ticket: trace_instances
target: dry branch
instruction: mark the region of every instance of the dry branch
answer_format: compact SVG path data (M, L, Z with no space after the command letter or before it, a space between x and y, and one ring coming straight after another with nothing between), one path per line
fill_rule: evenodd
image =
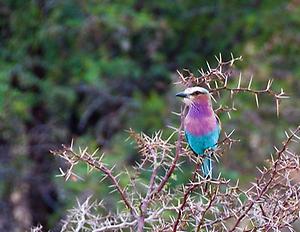
M130 182L125 186L121 186L119 182L119 176L121 172L115 172L111 166L104 164L105 156L97 157L96 152L90 154L87 149L75 151L72 144L52 153L63 158L70 165L66 171L59 169L66 180L73 176L79 177L74 171L77 164L82 162L88 165L90 169L102 173L110 182L120 197L122 205L117 205L118 210L114 212L106 210L105 202L93 202L89 198L70 211L64 223L62 231L174 231L277 231L287 228L293 230L292 223L299 218L300 204L300 184L292 177L300 171L299 154L291 149L300 139L300 127L293 131L286 133L287 138L280 149L275 147L275 153L265 167L261 168L261 173L249 189L241 190L238 183L234 184L220 175L214 179L205 179L198 173L199 161L185 144L183 137L183 120L187 109L183 109L179 115L181 123L172 135L165 139L161 130L151 136L129 130L130 138L134 140L142 160L135 167L135 173L127 172ZM242 75L238 77L236 88L228 83L235 80L234 76L236 72L232 69L235 62L241 60L241 57L236 58L232 56L231 60L223 61L221 55L217 59L218 64L213 69L208 63L206 72L201 69L199 77L184 69L184 74L179 72L179 83L185 86L193 86L197 85L206 86L213 95L221 96L225 92L229 92L232 99L231 106L219 106L215 111L216 113L229 112L236 109L233 102L233 97L243 92L254 95L257 107L259 104L259 95L269 95L275 99L277 112L279 112L279 101L287 97L282 89L278 92L272 89L272 81L268 82L266 88L261 90L252 89L252 76L246 87L242 87ZM183 162L193 162L197 167L188 183L183 184L183 186L169 185L170 180L180 173ZM217 149L213 153L214 159L218 159L226 149L239 140L232 138L233 131L225 134L223 139L219 141ZM149 177L146 181L140 176L149 172ZM172 142L173 137L177 134L177 142ZM207 192L205 186L210 186Z

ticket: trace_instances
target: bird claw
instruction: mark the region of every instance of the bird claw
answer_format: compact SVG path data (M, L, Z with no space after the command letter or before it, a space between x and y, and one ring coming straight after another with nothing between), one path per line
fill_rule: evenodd
M214 151L214 149L213 148L209 148L205 150L204 153L204 157L207 157L205 156L209 157Z

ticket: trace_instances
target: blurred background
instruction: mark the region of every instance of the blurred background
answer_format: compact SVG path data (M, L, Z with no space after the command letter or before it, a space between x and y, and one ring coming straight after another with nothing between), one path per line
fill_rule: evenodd
M92 194L99 199L104 199L114 206L117 201L105 184L99 182L99 176L95 174L87 176L84 165L77 170L84 176L85 181L75 180L67 182L54 176L59 174L58 167L63 166L61 161L51 156L49 150L59 148L61 144L69 144L73 137L77 146L87 146L92 150L100 146L106 154L107 163L117 165L117 171L132 166L139 158L134 146L125 140L129 135L124 131L129 128L150 133L161 129L166 130L168 125L178 126L178 118L170 113L179 110L181 103L173 95L180 87L173 84L177 77L176 70L189 69L197 74L198 69L205 66L206 59L213 66L216 62L214 56L222 53L224 59L229 58L232 51L236 56L243 55L243 62L238 62L236 67L246 77L254 76L254 88L264 88L268 79L274 79L274 89L284 88L291 98L281 104L280 118L276 117L275 100L267 96L260 99L260 108L256 109L253 96L241 95L235 100L238 111L233 113L230 120L225 113L220 115L224 131L237 130L234 137L242 140L223 156L217 168L225 177L240 181L242 186L247 187L257 172L256 166L261 166L272 151L272 146L280 143L284 136L284 129L293 128L299 124L300 110L300 45L300 0L270 0L227 1L223 0L184 0L147 1L127 0L118 1L94 0L1 0L0 5L0 231L23 231L41 222L45 230L59 231L61 218L65 216L68 209L76 204L76 200ZM176 178L177 185L187 180L188 174Z

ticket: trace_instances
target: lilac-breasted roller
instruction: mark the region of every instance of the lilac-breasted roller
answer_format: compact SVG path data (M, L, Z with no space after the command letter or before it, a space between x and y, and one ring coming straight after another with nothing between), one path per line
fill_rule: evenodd
M190 147L196 155L203 156L206 150L209 149L215 149L219 138L221 127L218 119L213 110L209 91L207 89L200 87L193 87L185 89L183 92L176 94L177 97L183 97L184 102L189 108L188 112L184 120L184 128L186 139ZM202 170L204 177L212 178L212 167L211 154L205 154L209 157L204 157L202 165Z

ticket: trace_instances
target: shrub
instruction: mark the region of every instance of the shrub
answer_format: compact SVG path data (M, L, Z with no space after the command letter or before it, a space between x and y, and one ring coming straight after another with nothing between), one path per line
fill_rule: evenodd
M285 133L287 138L280 147L274 147L275 151L264 167L259 169L260 173L249 189L242 189L238 183L233 183L220 175L216 178L206 179L198 172L201 159L194 156L184 141L183 128L183 119L187 110L183 107L179 114L181 122L179 128L173 128L174 132L169 136L165 136L161 130L148 137L144 132L138 133L132 130L128 131L130 138L135 141L141 160L133 167L133 171L123 170L116 170L103 161L104 155L98 156L97 151L90 153L87 148L76 150L72 144L52 153L63 158L68 164L68 170L60 170L62 175L67 180L72 177L80 178L74 171L74 167L80 162L85 163L88 167L89 172L93 170L102 174L102 183L109 184L113 192L117 191L120 201L117 209L108 209L105 201L94 201L89 197L69 212L63 223L62 231L175 231L258 231L280 230L287 228L293 231L293 223L299 216L300 203L299 201L300 187L295 177L300 168L298 155L293 149L294 143L300 140L300 127ZM279 115L279 109L280 101L287 97L282 89L278 93L272 89L272 81L268 81L266 88L262 90L252 89L252 76L246 86L242 88L242 74L238 77L237 85L233 85L237 71L233 69L233 64L242 57L233 58L228 61L222 61L221 54L217 59L217 64L215 68L211 68L209 64L206 71L201 70L200 75L196 76L187 70L182 73L178 71L179 77L177 84L188 86L204 86L216 97L229 92L230 106L220 106L216 108L215 113L227 112L229 115L232 110L236 110L234 100L240 93L245 92L253 96L258 108L260 95L270 95L276 102L277 115ZM239 140L232 138L233 131L223 135L214 154L214 160L218 160L226 149ZM190 181L182 185L172 183L181 172L181 167L184 162L189 162L195 166L190 175ZM129 181L120 183L121 176Z

